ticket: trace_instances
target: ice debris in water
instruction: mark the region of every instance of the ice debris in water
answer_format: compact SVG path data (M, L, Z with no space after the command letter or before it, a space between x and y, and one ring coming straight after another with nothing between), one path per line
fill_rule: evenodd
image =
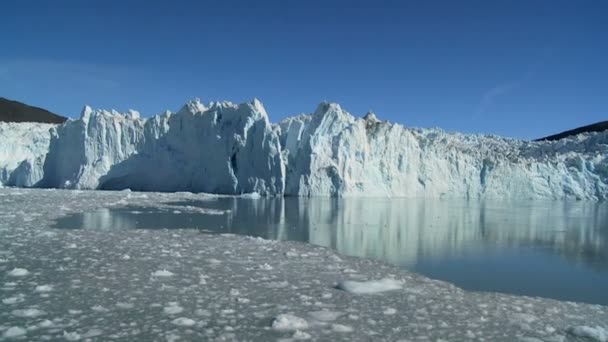
M36 309L20 309L16 310L13 310L12 313L14 316L21 317L36 317L41 316L46 314L44 311Z
M341 282L337 284L336 288L350 293L359 294L371 294L389 291L402 289L402 282L393 279L387 278L378 280L360 281L354 281L350 280Z
M334 332L343 333L348 333L353 331L354 330L351 326L340 324L332 324L332 329Z
M261 240L232 235L202 234L193 230L119 230L107 231L54 229L57 236L41 239L38 233L49 228L61 213L57 211L57 203L63 203L75 211L90 212L125 198L125 193L93 191L19 190L23 195L13 196L15 189L0 189L0 256L9 262L0 264L0 341L132 340L137 341L169 340L190 341L274 341L278 340L355 341L441 341L504 341L549 342L554 341L605 342L608 307L603 306L500 294L468 292L447 283L432 280L404 269L369 259L338 256L333 250L308 244L281 241L267 244ZM156 203L190 200L208 195L150 193L144 200L140 194L130 193L133 197L120 205L138 204L152 207ZM22 214L8 215L22 211L23 203L27 203L30 211L42 214L30 222L22 222ZM18 278L7 275L15 267L28 268L29 276ZM174 272L173 278L151 277L157 270ZM120 259L126 252L133 257L130 263ZM398 289L377 294L362 294L388 289ZM51 292L38 292L48 287L53 287ZM73 242L80 248L66 248ZM45 262L33 262L34 258Z
M176 303L177 302L173 302L171 303L163 309L163 312L168 315L174 315L183 312L183 308Z
M569 331L572 335L579 337L588 339L592 341L603 342L608 342L608 329L600 326L593 327L587 326L575 326L577 327L570 328Z
M23 302L25 297L23 294L18 294L18 295L11 297L3 299L2 302L3 304L10 305L18 303Z
M40 285L35 287L35 292L49 292L53 290L53 287L50 285Z
M76 332L70 332L64 331L63 334L64 339L68 341L77 341L81 339L81 335Z
M173 273L165 269L161 270L158 270L152 273L152 276L157 277L170 277L174 275Z
M308 323L305 319L289 314L280 314L273 319L272 326L273 329L279 331L294 331L307 329L309 327Z
M313 318L319 321L333 321L343 315L343 313L341 312L332 311L326 310L322 310L320 311L310 312L309 315Z
M8 273L8 275L14 277L18 277L25 276L29 274L29 272L27 269L21 268L14 268L13 270Z
M189 318L183 317L179 317L181 318L177 318L172 321L172 324L180 326L186 326L184 327L194 326L196 323L197 322Z
M14 338L22 336L26 334L27 332L26 330L20 327L16 326L12 327L11 327L5 331L3 335L5 339L6 338Z

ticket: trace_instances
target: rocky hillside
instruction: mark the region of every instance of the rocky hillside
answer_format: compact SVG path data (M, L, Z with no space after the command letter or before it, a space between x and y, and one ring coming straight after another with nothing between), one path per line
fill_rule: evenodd
M590 132L600 132L608 130L608 121L604 121L593 124L576 128L571 130L566 131L556 134L548 136L543 138L537 139L537 141L541 141L546 140L550 141L559 140L571 136L583 133Z
M20 102L14 101L0 97L0 122L29 122L50 123L57 124L65 122L67 118L58 115L41 108L30 106Z

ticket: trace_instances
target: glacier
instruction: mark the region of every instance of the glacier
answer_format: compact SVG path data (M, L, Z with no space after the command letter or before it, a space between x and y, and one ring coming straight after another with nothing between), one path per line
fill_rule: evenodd
M491 136L447 133L439 129L412 129L377 119L374 113L369 113L362 118L356 118L336 104L322 103L313 114L284 119L281 123L281 141L287 153L287 165L286 194L302 196L377 196L497 198L541 198L556 199L569 198L603 200L608 194L608 132L583 134L553 142L535 142Z
M111 190L128 189L146 191L185 191L228 194L236 194L257 192L263 195L282 194L284 185L284 169L278 137L274 132L264 108L258 100L236 106L230 102L212 103L207 108L197 99L187 104L176 114L169 112L143 120L137 112L120 113L93 109L86 107L78 120L71 120L52 131L50 146L41 186L62 188Z
M31 187L37 184L43 178L43 167L49 147L50 139L50 131L56 125L41 123L22 123L0 122L0 187L5 186Z
M126 189L146 191L185 191L224 194L256 193L267 196L346 196L439 197L529 199L573 199L606 200L608 196L608 132L586 133L555 141L528 141L488 135L452 133L437 129L412 128L378 119L373 112L357 118L337 104L322 102L313 113L286 118L276 124L271 123L263 104L256 99L247 103L213 102L205 105L195 98L175 113L169 112L142 119L137 111L122 113L85 107L78 119L72 119L61 125L29 123L0 123L0 184L7 186L115 190Z

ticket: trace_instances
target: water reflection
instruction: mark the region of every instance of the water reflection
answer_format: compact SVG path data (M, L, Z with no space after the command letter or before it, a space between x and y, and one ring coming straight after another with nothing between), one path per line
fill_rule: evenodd
M157 208L128 207L119 209L108 209L65 217L57 221L58 228L119 229L197 228L202 231L253 235L271 239L303 241L333 248L344 254L379 259L412 269L435 278L447 280L468 289L510 292L608 304L608 295L600 290L608 287L608 206L604 203L582 202L496 202L406 199L348 199L314 198L258 199L221 198L211 201L166 203ZM198 212L196 208L211 210L213 214Z

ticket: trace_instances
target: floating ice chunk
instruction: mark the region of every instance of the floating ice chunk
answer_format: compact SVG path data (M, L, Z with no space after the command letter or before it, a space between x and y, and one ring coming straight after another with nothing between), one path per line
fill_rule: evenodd
M96 312L107 312L110 310L100 305L96 305L92 307L91 306L91 310L95 311Z
M38 309L17 309L19 310L14 310L11 312L14 316L21 317L36 317L41 316L47 314L43 311Z
M261 196L260 194L256 192L251 192L253 193L248 193L239 195L239 197L246 199L257 199L261 198Z
M2 302L2 303L6 305L10 305L18 303L23 302L25 297L23 294L20 294L15 296L3 299Z
M356 294L370 294L394 290L402 289L402 282L393 279L387 278L378 280L362 281L363 282L355 281L343 281L337 284L336 288L344 291Z
M598 326L594 327L586 326L577 326L569 329L568 331L573 335L578 337L590 339L590 340L600 342L608 342L608 329Z
M10 276L15 277L20 277L25 276L29 274L29 272L27 269L21 268L15 268L7 274Z
M309 327L308 323L305 319L289 314L281 314L274 318L272 325L272 329L279 331L294 331L307 329Z
M81 335L76 332L70 332L64 331L63 334L64 339L68 341L77 341L81 339Z
M22 328L17 326L13 326L6 330L3 335L4 338L14 338L22 336L26 334L27 332L26 330Z
M184 317L180 317L173 320L172 323L173 324L175 325L188 327L193 326L197 323L193 320L189 318Z
M102 336L103 332L101 329L93 328L86 333L82 336L88 339L92 337Z
M50 320L46 319L37 324L39 328L51 328L55 326L55 324Z
M157 277L170 277L174 275L175 274L165 269L161 270L158 270L152 273L152 276Z
M383 312L384 315L393 315L397 313L397 310L393 308L386 308Z
M267 270L265 271L273 270L273 267L267 263L265 263L259 266L260 271L261 270Z
M212 316L212 313L210 311L203 309L197 309L195 312L196 315L200 316L204 316L208 317Z
M35 292L49 292L53 290L53 287L50 285L40 285L35 287Z
M134 308L134 304L130 303L118 302L117 304L116 302L116 307L120 308L121 309L130 309Z
M298 340L307 340L312 338L313 337L309 334L305 332L298 330L296 330L292 336L293 339Z
M341 312L325 310L323 310L319 311L309 312L309 315L314 319L320 321L333 321L340 317L340 316L344 314Z
M544 341L538 338L533 337L529 337L523 336L525 337L519 337L518 340L520 342L544 342ZM563 341L561 340L555 340L558 341Z
M176 303L169 303L169 306L163 308L163 312L168 315L174 315L183 312L183 308Z
M334 332L343 333L348 333L353 331L353 329L351 326L339 324L332 324L332 329Z

